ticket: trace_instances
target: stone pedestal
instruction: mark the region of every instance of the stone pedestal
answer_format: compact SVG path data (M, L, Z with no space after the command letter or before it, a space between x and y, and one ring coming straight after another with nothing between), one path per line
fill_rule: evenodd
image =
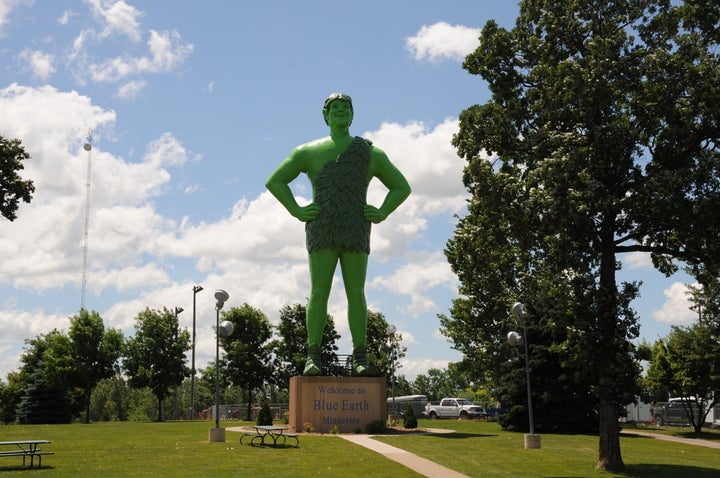
M226 437L225 428L221 427L214 427L209 429L209 436L208 441L212 443L213 442L226 442Z
M540 435L534 434L524 434L524 445L525 449L541 449L541 439Z
M299 433L305 430L308 423L315 432L328 433L334 428L341 433L350 433L365 432L367 425L378 421L384 424L387 418L386 387L386 379L382 377L353 377L297 376L290 379L289 426Z

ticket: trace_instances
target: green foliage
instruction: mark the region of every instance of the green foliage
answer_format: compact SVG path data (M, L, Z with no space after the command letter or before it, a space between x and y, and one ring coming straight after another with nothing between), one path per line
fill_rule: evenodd
M102 319L98 313L94 311L90 314L84 307L77 315L70 318L69 337L72 343L70 355L74 367L73 378L73 384L82 390L81 401L85 409L85 422L89 424L92 391L100 380L112 377L118 370L118 361L122 352L123 336L119 330L111 329L106 331Z
M247 414L246 419L250 420L252 396L252 391L261 387L270 380L273 371L270 341L272 337L272 326L265 314L247 304L222 312L222 318L233 323L235 332L229 337L220 337L221 343L226 353L226 370L227 376L231 383L241 387L246 391Z
M162 402L169 394L171 387L179 386L185 377L189 375L189 371L186 365L186 353L190 348L190 336L187 330L180 330L177 316L165 307L161 312L147 308L136 317L135 336L126 340L125 347L125 356L123 365L129 378L129 384L135 388L149 387L158 400L158 420L163 421Z
M282 387L287 387L290 377L302 375L307 357L307 343L306 306L297 303L291 306L284 306L280 311L280 319L277 330L280 339L272 341L272 347L277 358L275 377L277 384ZM335 328L333 316L328 315L326 324L323 334L321 346L322 375L336 376L341 375L340 371L336 370L331 366L337 361L337 347L336 342L340 337Z
M426 395L429 401L438 401L445 397L455 397L460 396L463 390L470 386L466 373L462 371L462 367L457 364L450 363L446 370L432 368L428 370L427 374L419 374L413 383L413 394L419 394Z
M365 433L370 434L381 434L387 432L387 423L383 420L375 420L365 425Z
M16 214L20 201L28 203L32 200L32 194L35 190L34 183L30 180L23 180L20 176L18 172L24 169L23 161L30 159L30 155L26 152L19 139L8 139L0 135L0 215L11 221L17 218Z
M403 415L403 427L407 429L413 429L417 428L418 424L412 405L408 404L407 408Z
M256 422L257 426L269 426L273 424L273 417L271 412L269 403L265 399L262 402L261 408L258 414Z
M39 335L32 339L26 340L26 347L21 358L22 368L17 377L16 387L23 389L17 400L17 419L23 423L68 423L73 417L73 401L71 397L72 387L72 378L74 370L70 355L71 341L66 335L56 329L44 335Z
M645 379L650 388L665 390L670 397L683 397L697 404L699 409L704 411L700 417L692 413L691 419L695 432L699 433L708 413L720 400L720 345L717 340L719 328L703 323L698 323L688 327L673 326L671 332L666 339L657 341L652 348L653 356Z
M390 336L387 330L389 325L382 313L372 311L368 310L367 335L367 352L370 363L374 365L379 376L385 376L388 380L388 388L393 373L395 373L400 366L398 361L406 355L407 347L401 346L402 334L396 332Z

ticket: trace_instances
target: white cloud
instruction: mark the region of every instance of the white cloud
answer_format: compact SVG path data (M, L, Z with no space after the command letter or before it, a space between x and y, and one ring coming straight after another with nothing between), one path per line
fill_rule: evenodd
M152 30L147 44L150 50L151 56L130 57L120 56L109 59L101 63L87 65L91 78L97 82L117 82L131 75L150 73L165 73L171 71L184 62L185 58L193 51L193 45L181 42L180 35L176 31L170 32L159 32Z
M480 29L457 25L451 25L445 22L438 22L429 26L425 25L413 36L406 38L406 47L413 55L416 60L428 59L434 61L446 58L458 61L463 61L465 57L479 46Z
M126 36L133 41L137 42L141 40L142 35L140 27L139 18L143 15L141 11L123 1L105 0L84 0L89 5L94 16L101 20L103 27L102 36L109 36L118 33Z
M62 16L57 20L58 24L63 25L68 25L71 18L77 16L77 15L74 11L70 10L65 10Z
M623 263L627 265L630 270L634 270L643 269L653 268L652 260L649 253L645 252L632 252L623 255L622 258Z
M451 360L429 359L431 358L421 359L408 359L404 358L399 361L401 366L397 372L397 375L402 375L409 380L415 380L418 374L426 375L429 369L445 370L447 367Z
M144 80L134 80L124 84L118 88L117 96L124 99L135 99L147 86L147 82Z
M19 58L22 62L26 63L32 71L34 76L42 80L47 80L56 70L53 65L54 57L52 54L37 50L33 50L25 49L20 53Z
M406 264L398 268L391 274L387 276L378 276L373 279L370 285L374 288L383 288L393 293L410 297L411 301L410 305L406 308L406 312L414 316L418 316L423 313L437 309L437 305L427 295L429 290L437 286L456 287L457 280L443 254L439 252L415 254L413 259Z
M19 5L26 4L30 4L33 0L0 0L0 36L2 33L2 29L8 22L8 18L10 14L15 7Z
M652 316L655 320L665 323L675 325L688 325L693 323L697 318L697 313L689 308L693 305L689 299L687 286L680 282L675 282L668 288L663 291L663 293L667 299L663 304L660 309L653 311Z

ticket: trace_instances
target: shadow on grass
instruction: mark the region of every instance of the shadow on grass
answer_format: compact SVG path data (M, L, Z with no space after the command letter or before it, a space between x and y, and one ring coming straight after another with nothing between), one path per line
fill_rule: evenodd
M664 464L649 464L641 463L639 464L626 465L626 471L618 476L623 476L645 478L675 478L679 477L686 478L713 477L717 477L718 472L717 468L710 468L684 465Z
M6 472L30 471L43 470L51 470L55 468L51 466L47 466L43 465L42 467L33 466L33 467L19 465L15 466L11 465L9 466L0 466L0 475Z
M706 432L697 433L693 432L679 432L674 435L679 437L691 439L699 439L711 441L720 441L720 434L716 433Z

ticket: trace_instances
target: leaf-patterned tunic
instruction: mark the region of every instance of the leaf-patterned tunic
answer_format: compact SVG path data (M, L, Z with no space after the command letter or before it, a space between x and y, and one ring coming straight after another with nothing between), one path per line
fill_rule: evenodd
M366 203L366 196L368 185L368 176L372 144L369 140L356 136L346 150L334 160L325 164L315 180L314 189L314 202L320 206L320 212L317 218L306 223L306 245L309 253L328 248L345 252L370 252L369 244L371 223L364 218L363 209Z

